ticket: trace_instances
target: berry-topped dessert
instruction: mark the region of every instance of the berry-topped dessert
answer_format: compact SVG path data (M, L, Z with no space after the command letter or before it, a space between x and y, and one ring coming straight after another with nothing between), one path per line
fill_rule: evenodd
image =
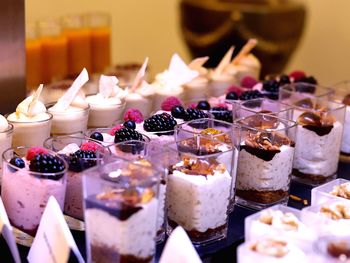
M83 208L82 183L81 172L97 165L108 151L102 147L102 145L96 141L77 137L64 136L62 137L52 137L45 142L45 147L57 151L58 154L67 161L68 165L66 197L64 207L64 213L78 219L83 219Z
M12 225L29 234L34 236L45 208L50 196L54 196L60 205L62 210L64 204L66 188L66 179L67 163L61 158L53 152L39 147L28 148L24 147L10 148L4 152L4 157L2 185L2 189L1 196L6 210Z
M158 189L159 176L152 168L142 165L136 165L133 163L125 163L125 167L114 163L109 163L102 167L98 167L86 172L84 189L85 197L85 219L87 238L90 252L89 255L91 262L153 262L155 251L156 223L157 219L158 197L157 189Z

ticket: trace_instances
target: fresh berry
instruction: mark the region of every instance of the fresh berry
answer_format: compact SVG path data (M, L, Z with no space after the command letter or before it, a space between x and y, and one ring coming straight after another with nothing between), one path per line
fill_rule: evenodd
M142 134L141 134L135 130L125 127L116 132L115 135L114 141L115 143L127 141L134 140L144 141Z
M262 93L257 90L251 90L243 92L240 96L240 100L247 100L259 98L263 97Z
M267 80L263 82L263 90L270 92L274 92L274 93L279 91L279 83L275 80Z
M186 113L184 108L182 106L178 105L179 106L174 106L171 110L171 114L174 118L178 118L182 119L184 118Z
M97 143L90 141L86 142L85 142L81 144L80 149L83 151L92 151L94 152L101 148L101 147L102 146Z
M242 88L238 86L232 85L234 86L231 86L227 89L226 94L231 92L235 92L238 96L240 96L242 92Z
M171 109L175 106L179 106L179 105L181 106L182 105L181 101L177 98L173 96L171 96L167 98L161 103L161 109L165 111L171 111Z
M226 108L219 107L215 107L210 110L210 113L214 115L215 119L223 121L232 123L233 122L233 118L232 111L231 111Z
M157 114L152 116L144 121L144 125L143 126L146 131L150 132L165 131L169 131L174 129L175 125L177 125L177 123L175 119L170 115L166 113L161 113L163 114Z
M127 128L134 129L136 129L136 123L133 121L129 120L129 121L124 122L123 126Z
M284 75L284 74L280 76L279 79L279 85L281 86L286 84L290 84L291 83L290 79L288 75Z
M31 159L29 167L30 171L38 172L43 173L56 173L64 171L65 167L64 162L60 159L58 157L47 154L39 153L41 154L37 154ZM60 179L58 178L51 178L54 179Z
M187 109L186 111L187 115L186 113L184 120L187 121L198 119L204 118L208 118L208 114L207 114L201 110L197 109Z
M135 122L136 123L141 123L144 119L142 113L137 109L135 109L131 108L126 111L124 115L124 121L126 121L130 120Z
M117 125L112 128L111 129L109 132L110 135L113 136L114 136L116 132L122 128L123 128L123 125L121 124L119 124Z
M226 96L226 99L229 100L238 100L239 97L238 97L237 93L232 91L233 92L229 92Z
M306 77L306 76L305 72L298 70L294 71L289 74L289 77L294 79L294 81L296 81L302 78Z
M309 77L304 77L299 79L296 81L294 81L299 83L301 82L305 83L312 84L316 85L317 84L317 80L312 76L307 76Z
M196 109L197 107L197 103L191 103L190 106L189 104L187 108Z
M208 101L202 100L203 101L199 101L196 108L200 110L210 110L211 107Z
M82 150L78 150L74 153L70 155L73 156L75 156L82 159L96 159L96 153L94 151L90 150L84 150L80 149Z
M219 107L223 108L228 109L228 108L227 104L223 103L218 103L218 105L217 103L215 107Z
M96 159L96 155L94 151L89 151L79 150L75 152L66 157L69 164L69 170L73 172L80 172L84 170L92 167L96 165L97 163Z
M10 160L10 164L11 164L19 168L23 168L25 167L25 163L22 158L18 157L14 157Z
M45 148L39 147L32 147L27 151L26 158L28 161L32 160L32 157L33 159L35 155L40 154L47 154L48 152Z
M103 135L99 132L93 132L90 136L90 138L98 141L102 141L103 143Z
M245 76L241 81L241 86L245 88L251 89L259 82L253 77L249 76Z
M272 100L278 100L279 98L279 92L267 92L263 93L264 97L266 97Z

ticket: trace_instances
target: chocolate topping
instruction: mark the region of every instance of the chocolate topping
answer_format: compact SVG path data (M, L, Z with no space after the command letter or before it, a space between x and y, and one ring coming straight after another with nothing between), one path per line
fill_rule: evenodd
M335 122L334 117L323 112L307 112L309 111L305 112L299 116L297 121L299 125L302 125L302 127L309 130L314 132L319 136L323 136L329 134L333 128L334 120Z
M344 261L350 258L350 245L348 242L344 241L332 241L334 242L330 242L327 246L327 251L332 257L339 258L344 258Z
M344 104L348 106L350 106L350 94L347 94L344 98L342 102Z

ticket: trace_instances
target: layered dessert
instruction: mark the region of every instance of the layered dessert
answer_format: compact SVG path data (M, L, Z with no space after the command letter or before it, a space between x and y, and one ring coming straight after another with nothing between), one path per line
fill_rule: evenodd
M295 262L304 263L309 262L306 255L303 250L298 247L288 240L282 237L266 237L247 243L245 243L238 247L238 263L265 262L281 262L290 263Z
M215 158L215 154L211 154L208 158L202 158L191 155L183 154L180 161L172 166L168 176L167 197L167 203L168 223L173 230L177 225L182 226L186 231L193 242L199 244L221 239L226 237L227 229L227 212L230 198L232 178L225 164L221 163L220 153Z
M123 114L125 106L125 99L127 92L119 87L117 85L119 81L116 77L112 76L107 76L101 75L99 83L99 92L94 95L87 96L86 100L90 107L90 110L88 120L88 128L101 127L108 127L112 126L115 122L122 119Z
M150 174L147 168L133 167L126 170L122 169L102 176L111 178L114 182L112 187L107 190L94 194L88 194L85 198L85 218L87 238L90 246L90 254L93 262L152 262L155 252L156 225L158 209L158 201L156 192L153 184L135 185L135 181L146 179Z
M49 112L48 114L45 106L39 99L41 93L44 85L40 85L34 94L28 97L20 103L17 107L15 112L8 115L7 120L9 123L13 125L14 129L12 141L12 146L15 147L24 145L29 146L42 146L45 140L50 136L50 132L52 120L52 116Z
M0 113L0 155L1 153L0 160L0 170L2 166L2 155L5 150L11 147L12 143L13 127L13 125L8 123L7 119L2 115ZM1 183L1 179L0 177L0 181Z
M350 182L346 182L339 185L334 186L331 192L328 192L332 195L338 197L344 198L350 200Z
M259 204L272 204L281 201L287 202L292 170L294 151L294 142L280 132L259 131L255 133L249 132L244 140L241 144L238 162L238 167L236 185L236 196L246 201L250 201Z
M302 179L303 180L310 180L316 183L323 182L335 175L338 167L338 162L341 143L343 130L343 124L331 115L321 111L314 112L306 111L297 118L298 127L297 129L298 139L296 143L295 156L293 166L293 175Z
M67 165L64 160L60 158L52 152L42 148L31 148L19 147L7 150L4 154L3 173L1 195L3 202L12 225L29 234L34 236L45 208L50 196L54 196L62 209L64 203L66 188L66 173Z
M154 87L146 81L145 82L147 63L148 65L148 57L146 59L136 76L131 87L128 90L126 98L126 109L136 108L145 116L149 116L153 110Z
M58 135L71 135L83 133L87 129L87 125L89 112L89 105L86 101L84 92L81 89L86 82L87 82L89 78L85 68L78 77L74 81L70 87L63 95L54 105L49 107L48 110L53 116L51 132L51 135L57 136Z
M350 156L350 94L349 94L345 96L342 102L345 106L346 104L346 111L345 115L344 126L343 137L341 147L341 154L345 155L346 156Z

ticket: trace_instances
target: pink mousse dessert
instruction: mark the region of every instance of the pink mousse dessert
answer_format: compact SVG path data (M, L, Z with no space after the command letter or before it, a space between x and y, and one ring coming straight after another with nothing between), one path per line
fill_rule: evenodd
M50 196L54 196L62 208L64 203L66 188L66 174L68 166L64 159L53 152L42 148L36 147L30 148L22 147L11 148L3 153L3 174L1 194L5 207L12 225L31 235L35 235L43 213Z

